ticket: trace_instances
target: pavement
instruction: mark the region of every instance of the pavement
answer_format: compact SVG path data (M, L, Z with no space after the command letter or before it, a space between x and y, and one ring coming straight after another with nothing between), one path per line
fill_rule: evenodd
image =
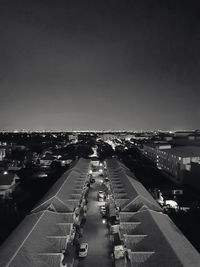
M93 175L95 179L95 183L91 185L88 197L88 209L86 218L86 222L83 229L83 236L81 242L88 242L88 254L86 258L80 259L77 265L79 267L107 267L107 266L111 267L112 265L110 254L109 239L109 235L107 225L102 223L102 220L99 208L99 206L104 204L104 202L97 202L97 192L102 189L100 182L101 179L98 174Z

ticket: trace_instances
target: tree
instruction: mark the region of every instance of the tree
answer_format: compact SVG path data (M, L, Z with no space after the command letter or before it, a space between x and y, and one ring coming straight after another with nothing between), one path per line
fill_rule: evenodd
M23 161L27 153L27 151L25 150L13 149L15 150L12 150L11 154L6 157L9 159L21 161Z
M90 146L86 144L81 144L83 145L78 145L75 152L78 157L88 158L89 156L93 154L93 150L92 150L91 146Z
M115 153L115 152L112 147L113 146L111 146L107 144L102 144L104 145L99 145L97 151L98 155L100 160L103 160L107 158L112 157Z
M54 160L54 162L53 160L50 166L50 169L59 169L63 166L61 166L61 162L59 161Z

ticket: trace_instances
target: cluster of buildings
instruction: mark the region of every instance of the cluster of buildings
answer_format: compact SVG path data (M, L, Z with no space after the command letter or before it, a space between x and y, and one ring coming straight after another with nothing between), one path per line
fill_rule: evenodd
M17 174L20 169L26 168L26 166L34 166L31 168L35 169L35 173L33 177L39 178L44 177L48 177L47 173L49 168L53 161L55 161L63 167L68 166L72 163L72 158L66 155L55 153L49 148L44 149L43 153L38 153L28 150L26 146L14 145L10 145L4 144L0 149L0 200L4 200L8 198L9 194L11 196L15 189L17 184L20 180ZM20 158L19 160L19 155L24 155ZM10 156L13 152L14 156ZM27 177L28 180L31 177Z
M81 220L84 218L86 210L85 208L88 190L87 182L90 165L90 160L81 159L65 173L61 177L39 203L35 207L30 214L25 217L25 218L0 248L0 266L15 267L28 266L32 267L55 266L73 266L75 254L75 248L74 244L78 243Z
M115 159L108 159L106 162L107 176L110 182L106 186L109 193L108 205L109 205L109 217L115 217L115 219L110 218L110 231L115 262L115 267L128 266L146 266L181 267L186 266L190 267L194 266L195 267L200 265L200 258L199 254L166 214L162 214L162 209L149 193L130 171L123 165Z
M81 229L83 222L86 218L87 214L87 199L90 186L90 180L94 167L97 166L102 170L103 184L106 194L106 204L108 208L109 235L115 267L140 266L152 267L157 266L170 267L193 267L200 266L200 255L191 244L163 211L161 207L151 195L137 179L132 172L120 162L113 158L108 159L101 163L96 158L91 160L81 158L73 163L70 168L62 175L42 199L11 234L0 248L0 266L5 267L19 267L23 266L30 267L57 266L61 267L68 266L76 266L75 261L80 243Z

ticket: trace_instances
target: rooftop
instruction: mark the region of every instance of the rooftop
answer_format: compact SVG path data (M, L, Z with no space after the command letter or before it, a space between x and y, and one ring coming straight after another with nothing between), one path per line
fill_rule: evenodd
M83 186L87 177L87 173L89 166L90 160L83 159L79 159L75 166L70 169L62 175L42 199L36 206L33 210L32 212L48 209L48 207L51 209L61 212L66 212L73 211L74 209L77 205L79 201L81 194Z
M107 161L108 175L111 181L113 191L116 202L118 206L120 206L123 211L127 211L132 210L136 211L142 208L146 205L147 206L151 209L159 211L162 211L162 209L159 204L158 204L144 187L135 177L133 173L131 175L130 171L127 171L126 167L125 167L115 159L108 159Z
M147 209L142 211L135 212L129 213L131 214L120 212L121 228L124 235L125 241L127 248L138 255L140 255L136 253L144 253L142 254L150 253L144 262L144 266L154 266L155 262L157 266L161 266L166 267L172 266L181 267L186 266L193 267L200 266L200 255L182 233L174 224L168 216L162 213ZM134 254L132 259L134 264Z
M46 266L47 262L50 264L47 266L60 266L61 256L61 252L65 245L69 234L71 230L73 219L73 213L57 213L49 211L42 211L28 215L3 244L0 251L0 266L8 266L6 267L15 266L21 266L21 265L29 267L36 266L40 267ZM56 261L58 265L54 265Z

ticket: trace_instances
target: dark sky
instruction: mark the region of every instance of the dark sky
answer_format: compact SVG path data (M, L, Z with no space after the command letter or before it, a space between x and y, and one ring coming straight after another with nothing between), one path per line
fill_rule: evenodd
M103 129L131 129L135 130L170 129L200 129L200 114L200 19L198 5L198 1L173 0L169 1L135 0L53 0L23 0L0 0L0 130L27 129L33 130L42 129L54 130Z

